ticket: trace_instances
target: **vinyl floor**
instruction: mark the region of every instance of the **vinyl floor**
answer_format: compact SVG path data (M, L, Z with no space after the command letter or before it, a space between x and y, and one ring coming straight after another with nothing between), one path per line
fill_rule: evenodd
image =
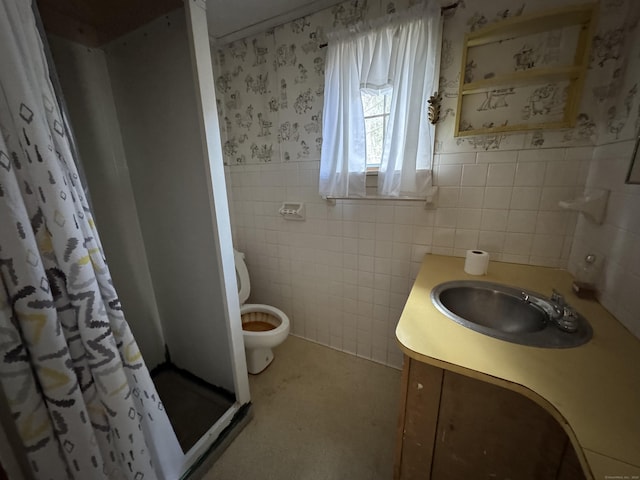
M274 362L261 374L249 377L253 407L253 418L203 478L207 480L379 480L392 478L393 461L400 392L400 371L340 352L290 335L287 340L276 349Z

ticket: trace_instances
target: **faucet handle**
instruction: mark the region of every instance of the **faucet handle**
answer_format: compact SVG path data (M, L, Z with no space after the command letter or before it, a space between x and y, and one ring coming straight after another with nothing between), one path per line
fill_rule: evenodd
M579 317L576 311L568 306L563 307L563 312L562 317L556 320L556 326L565 332L572 333L578 330Z
M552 294L550 300L554 303L563 308L566 304L565 300L563 295L559 293L556 289L552 289Z

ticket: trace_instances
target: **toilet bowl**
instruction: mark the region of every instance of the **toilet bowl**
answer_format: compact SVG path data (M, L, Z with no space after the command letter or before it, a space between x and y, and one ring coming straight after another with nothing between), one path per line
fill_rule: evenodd
M282 343L288 335L290 328L290 321L286 314L277 308L268 305L258 304L244 304L250 295L250 280L243 253L234 250L234 258L238 284L238 291L240 303L240 310L243 329L243 335L248 373L255 374L262 372L272 361L274 356L272 349Z

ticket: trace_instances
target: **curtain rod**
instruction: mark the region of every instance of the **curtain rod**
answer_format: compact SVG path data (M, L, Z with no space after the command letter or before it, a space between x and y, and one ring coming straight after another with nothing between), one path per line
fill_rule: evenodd
M441 13L442 13L448 10L454 9L459 5L460 1L461 0L459 0L451 4L441 7ZM319 48L324 48L328 46L328 43L324 43L319 45Z

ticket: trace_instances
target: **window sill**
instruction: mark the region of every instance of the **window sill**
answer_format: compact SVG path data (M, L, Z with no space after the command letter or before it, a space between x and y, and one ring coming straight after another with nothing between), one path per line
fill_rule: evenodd
M337 200L353 200L357 201L362 200L366 201L369 200L402 201L418 201L425 202L425 206L429 208L433 206L438 189L438 187L432 187L432 193L426 197L422 197L404 196L396 197L382 196L377 194L377 177L378 171L371 173L372 174L367 173L367 177L366 196L360 197L351 196L341 197L335 197L331 196L327 197L322 197L331 204L335 204Z
M382 200L387 201L406 201L425 202L426 205L432 205L432 200L427 198L421 197L392 197L376 195L368 195L364 197L323 197L329 204L334 205L337 200L360 201Z

